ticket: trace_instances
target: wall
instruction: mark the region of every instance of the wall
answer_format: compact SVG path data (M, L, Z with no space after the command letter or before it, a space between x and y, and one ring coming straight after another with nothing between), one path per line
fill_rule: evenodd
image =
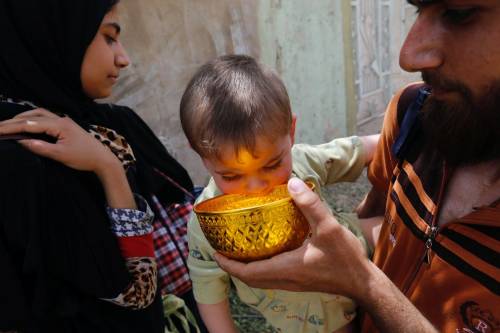
M408 83L419 79L418 75L404 72L399 68L399 52L406 35L415 17L415 9L405 1L393 0L379 0L375 1L357 0L352 0L352 22L351 29L354 52L353 60L355 68L354 72L357 104L358 108L357 117L358 133L363 134L373 133L379 130L387 103L393 94Z
M346 82L346 57L343 40L343 21L341 1L319 0L312 1L289 0L285 1L260 1L258 17L262 61L274 68L281 74L289 90L293 110L297 115L297 142L320 143L352 132L354 128L348 129L347 112L348 97Z
M128 51L133 63L123 74L116 88L112 101L130 106L136 110L152 128L167 148L188 170L196 183L201 184L205 182L207 175L198 157L190 150L181 129L178 113L179 102L185 87L191 76L200 65L218 55L229 53L247 53L254 56L259 55L259 44L257 40L257 5L256 1L236 0L198 1L193 0L122 0L121 7L122 24L124 25L122 40Z
M298 116L296 142L319 143L337 137L355 133L357 124L375 115L379 117L393 86L381 85L376 87L378 91L367 97L361 87L371 78L363 74L373 61L370 53L363 51L370 46L359 42L361 34L388 24L383 21L370 21L372 17L382 17L377 9L388 0L316 0L312 1L296 0L122 0L121 7L124 42L134 63L120 78L112 101L130 106L136 110L152 128L172 154L185 165L197 184L204 184L207 175L199 159L189 148L180 127L178 108L182 93L190 77L200 65L218 55L229 53L245 53L255 57L278 71L288 88L293 110ZM375 50L382 40L391 44L394 40L379 34L377 38L369 41ZM398 79L393 62L389 62L390 77L379 82L391 82ZM397 29L391 36L400 35L401 26L393 25L386 29ZM395 55L391 53L384 59L394 59ZM395 4L402 1L390 0ZM401 20L399 15L394 22Z

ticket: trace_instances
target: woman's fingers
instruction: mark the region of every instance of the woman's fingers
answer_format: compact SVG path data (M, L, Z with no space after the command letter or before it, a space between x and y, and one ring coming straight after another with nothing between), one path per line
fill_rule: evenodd
M34 110L25 113L20 117L0 122L0 135L13 135L25 133L38 134L45 134L55 138L55 143L48 142L35 138L23 138L17 141L29 150L36 154L55 160L71 168L84 171L91 171L96 172L104 169L119 162L110 149L105 146L72 120L68 117L60 117L45 110Z
M12 134L21 133L44 133L54 137L58 138L62 126L61 122L56 119L49 118L45 117L38 117L40 118L16 119L11 119L6 121L0 122L0 135ZM58 119L64 119L63 117Z
M37 117L42 117L55 118L59 118L60 116L45 109L41 108L37 108L32 110L21 113L15 116L13 119L21 119Z
M47 130L53 132L54 126L51 126L47 120L56 120L60 118L59 116L45 109L40 108L24 112L19 114L13 118L0 122L0 134L12 134L24 132L33 133L45 133L49 134Z
M48 122L45 120L56 120L61 118L61 117L45 109L41 108L37 108L32 110L21 113L17 115L13 118L0 122L0 134L10 134L23 132L36 133L45 133L50 134L46 131L48 130L52 132L55 128Z
M54 144L42 140L28 139L26 140L18 140L18 144L19 143L27 149L36 154L51 159L58 160L60 155L58 145Z

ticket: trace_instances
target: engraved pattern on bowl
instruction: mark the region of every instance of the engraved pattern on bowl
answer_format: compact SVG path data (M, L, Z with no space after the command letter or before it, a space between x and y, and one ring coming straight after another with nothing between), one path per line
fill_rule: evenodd
M293 202L288 193L286 184L275 187L270 193L262 196L250 195L223 195L198 203L194 208L201 226L202 231L212 247L217 251L230 258L245 262L267 258L283 252L294 249L302 245L309 232L309 224ZM308 183L309 187L313 187L313 183Z

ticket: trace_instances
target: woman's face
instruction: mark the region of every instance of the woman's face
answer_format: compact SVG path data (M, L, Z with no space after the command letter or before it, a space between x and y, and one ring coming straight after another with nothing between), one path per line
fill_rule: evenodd
M121 29L119 23L116 6L114 6L112 10L104 17L100 27L96 35L86 51L81 68L81 80L84 93L89 97L93 99L105 98L111 95L113 85L116 83L119 76L120 70L128 66L130 62L129 58L119 39Z

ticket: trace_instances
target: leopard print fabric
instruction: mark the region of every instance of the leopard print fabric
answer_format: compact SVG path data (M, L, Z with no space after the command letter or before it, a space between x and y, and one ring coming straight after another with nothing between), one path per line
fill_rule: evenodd
M136 161L134 154L131 148L125 138L113 130L102 126L91 125L89 131L95 138L110 149L117 158L121 161L125 169L126 169Z
M126 265L130 273L134 276L133 281L129 286L126 291L120 294L116 297L112 299L105 299L105 300L121 306L133 309L142 309L150 305L153 301L156 294L157 284L157 270L155 258L143 257L137 257L135 258L127 258Z
M133 309L141 309L147 307L153 301L157 288L157 265L152 252L150 257L147 256L139 257L130 256L125 258L127 268L132 277L132 281L123 292L114 298L106 300L121 306ZM111 223L111 228L114 234L118 237L119 241L134 242L133 237L140 237L146 235L150 235L153 231L152 223L154 218L154 214L146 200L139 195L135 194L134 197L137 205L137 209L128 209L107 207L106 210ZM119 246L128 247L124 243Z
M31 107L34 109L38 108L37 107L37 106L32 103L28 101L19 100L17 99L9 98L0 94L0 102L16 104L26 106ZM4 333L2 332L0 331L0 333Z

